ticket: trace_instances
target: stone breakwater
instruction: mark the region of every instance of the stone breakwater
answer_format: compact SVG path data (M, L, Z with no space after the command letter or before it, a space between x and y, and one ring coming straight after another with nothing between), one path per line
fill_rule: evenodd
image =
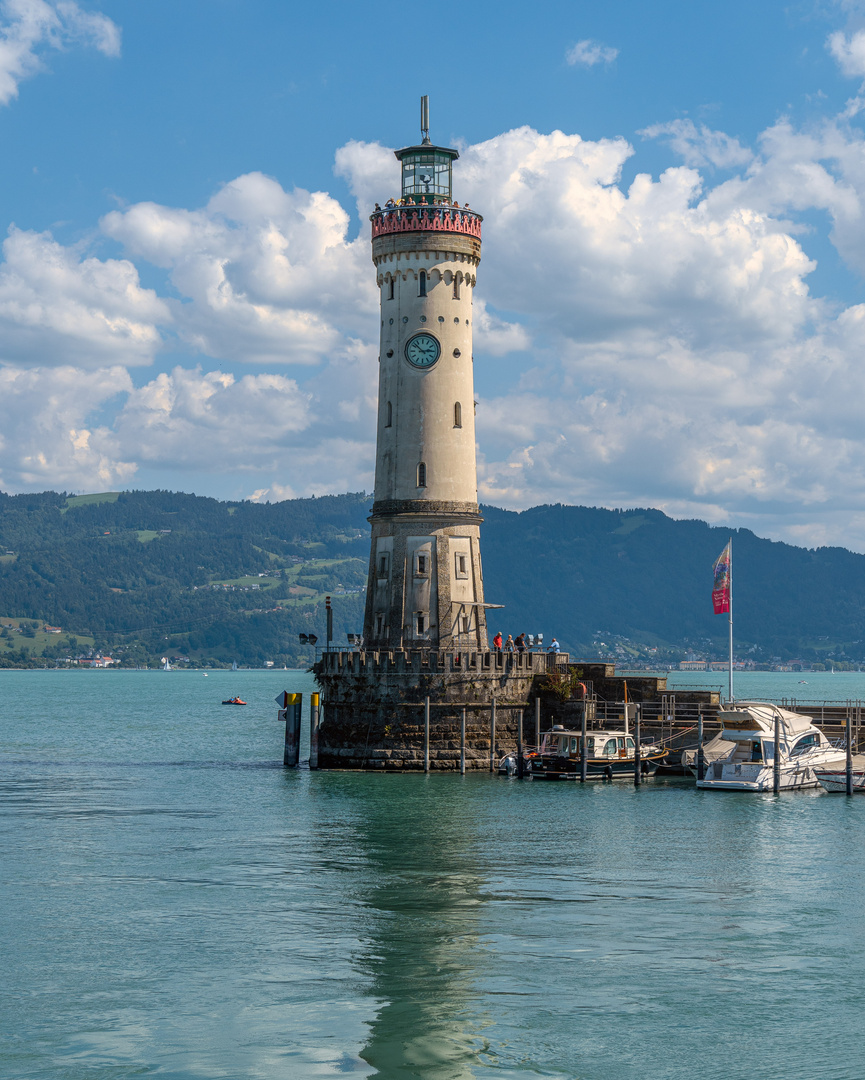
M425 704L429 698L429 770L441 771L460 769L463 716L465 712L465 763L467 769L489 769L491 760L516 749L521 713L524 746L538 743L537 718L540 714L540 734L557 723L578 727L585 709L589 727L598 719L617 719L619 714L606 708L611 703L624 700L625 686L612 664L571 661L567 654L398 650L391 652L326 652L313 669L322 692L319 768L392 771L423 770L427 762ZM665 678L650 676L627 679L628 701L653 703L663 698ZM678 695L680 708L686 703L710 712L717 706L717 693L700 691ZM576 697L567 699L552 686L562 676L575 680ZM495 713L495 746L492 742L493 709Z

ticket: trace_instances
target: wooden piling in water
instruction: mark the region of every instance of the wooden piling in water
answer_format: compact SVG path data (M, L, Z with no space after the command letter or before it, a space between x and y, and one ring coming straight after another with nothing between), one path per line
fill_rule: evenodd
M780 715L776 712L774 720L774 737L773 780L773 793L778 794L780 790Z
M846 761L845 765L846 779L846 794L851 797L853 793L853 776L852 753L852 729L849 711L846 720Z
M286 723L284 749L284 768L296 768L299 761L299 752L302 700L302 694L289 694L285 712Z
M583 703L581 725L580 756L580 782L585 783L587 779L587 711L585 697L584 695Z
M518 709L518 727L517 750L517 777L521 779L524 775L523 752L523 709Z
M635 747L634 760L634 783L635 787L639 787L641 783L641 770L642 766L640 750L641 718L641 705L637 703L635 707L634 730L634 743Z
M696 757L697 773L697 780L702 781L705 777L704 735L703 730L703 716L702 711L698 715L698 723L697 727L698 733L698 745Z
M312 693L310 696L310 748L309 765L310 769L318 769L319 738L320 722L320 693Z
M536 746L537 751L540 753L541 749L541 702L540 697L537 697L535 703L535 724Z

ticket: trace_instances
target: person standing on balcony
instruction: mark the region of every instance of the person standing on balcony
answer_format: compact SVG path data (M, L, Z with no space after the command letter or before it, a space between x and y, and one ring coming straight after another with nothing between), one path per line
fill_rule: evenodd
M556 654L560 652L560 646L556 638L554 636L547 651L550 653L554 653Z
M497 632L493 640L493 644L495 651L500 652L502 651L503 640L502 637L501 632Z

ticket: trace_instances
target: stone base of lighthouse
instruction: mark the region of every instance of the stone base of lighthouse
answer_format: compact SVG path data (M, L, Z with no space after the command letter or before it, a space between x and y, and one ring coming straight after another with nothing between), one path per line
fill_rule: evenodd
M319 768L389 771L424 770L425 761L425 698L430 698L430 769L455 770L460 768L462 711L466 711L466 769L488 769L490 764L491 706L495 700L495 760L516 748L520 709L523 713L524 743L536 742L534 700L543 693L549 667L568 659L535 653L509 654L484 651L451 652L398 650L390 652L326 652L314 669L322 692L322 718L319 739Z

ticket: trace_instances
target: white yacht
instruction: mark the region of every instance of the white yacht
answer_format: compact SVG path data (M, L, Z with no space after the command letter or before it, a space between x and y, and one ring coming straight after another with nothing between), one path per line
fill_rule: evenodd
M833 746L814 724L811 717L789 711L770 703L760 702L734 702L717 714L722 726L720 737L734 744L728 753L707 765L705 779L696 783L699 788L747 791L773 791L774 729L776 716L780 723L780 789L795 789L818 786L814 768L843 768L845 752Z

